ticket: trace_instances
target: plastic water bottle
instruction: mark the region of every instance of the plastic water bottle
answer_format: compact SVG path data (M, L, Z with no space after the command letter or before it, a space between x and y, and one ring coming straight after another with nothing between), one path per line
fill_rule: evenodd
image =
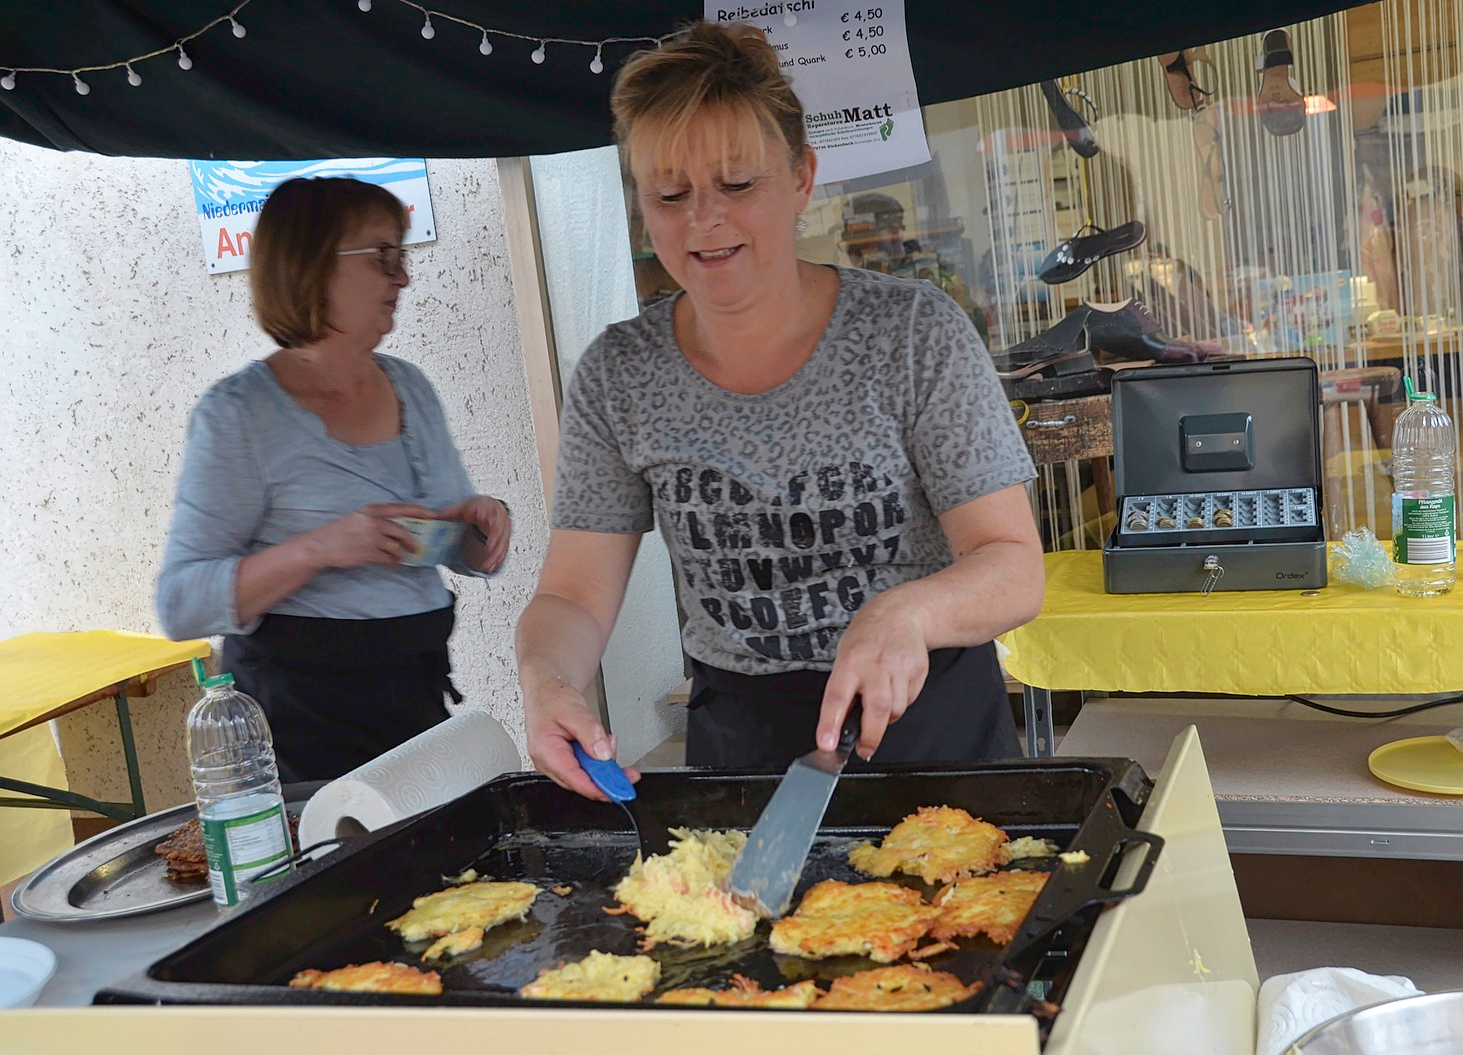
M249 895L252 877L288 862L293 853L287 817L268 721L258 702L234 688L232 674L205 677L202 663L194 659L194 673L206 694L192 707L187 720L187 747L202 831L213 899L221 906L235 905ZM280 870L280 876L293 870L292 864Z
M1405 379L1409 405L1394 424L1392 460L1393 482L1392 522L1394 539L1394 567L1397 593L1412 597L1430 597L1450 593L1456 580L1455 460L1456 448L1454 426L1448 414L1439 407L1435 393L1416 393L1409 378Z

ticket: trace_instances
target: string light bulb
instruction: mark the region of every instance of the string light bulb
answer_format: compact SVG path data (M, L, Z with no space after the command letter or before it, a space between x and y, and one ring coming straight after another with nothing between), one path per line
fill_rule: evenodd
M595 54L588 67L592 73L597 75L602 73L604 69L604 64L602 58L602 46L597 49Z
M178 66L185 71L190 70L194 63L180 44L177 49L179 54L178 61Z
M531 54L532 61L536 64L543 64L546 59L546 43L541 41L538 47Z
M420 31L421 35L424 39L430 40L435 37L435 30L431 21L430 14L426 14L424 24Z
M90 86L80 78L78 74L73 73L74 88L77 94L84 96L90 93Z
M241 39L246 36L246 28L230 15L229 20L233 37Z
M16 79L13 72L8 72L2 77L0 77L0 87L7 91L13 91L16 85Z
M142 78L132 67L130 63L126 64L128 82L132 87L140 86L142 82Z
M486 31L483 31L478 51L484 56L492 55L493 47L488 38Z
M371 11L372 7L372 0L358 0L357 5L360 11L365 12Z

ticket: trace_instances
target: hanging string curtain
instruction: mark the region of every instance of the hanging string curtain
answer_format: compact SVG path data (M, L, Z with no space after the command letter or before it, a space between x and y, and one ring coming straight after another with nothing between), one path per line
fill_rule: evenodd
M186 43L187 64L174 52L137 64L127 60L164 49L238 7L237 0L76 0L66 3L0 4L0 71L43 68L62 72L17 74L13 89L0 91L0 135L49 147L117 155L274 160L364 156L492 157L550 153L609 143L608 93L615 68L644 43L613 38L659 38L702 14L702 5L684 0L608 3L573 0L497 3L463 0L421 4L392 0L251 0L237 18L248 34L239 37L228 19ZM1282 0L1264 5L1102 4L1071 0L1039 5L906 1L906 16L915 78L925 104L966 98L1312 18L1353 5L1313 0ZM432 32L423 33L426 10L448 17L431 18Z

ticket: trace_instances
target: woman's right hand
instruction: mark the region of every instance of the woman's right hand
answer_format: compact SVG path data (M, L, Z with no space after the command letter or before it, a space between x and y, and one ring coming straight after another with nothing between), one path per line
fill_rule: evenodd
M566 684L559 683L525 698L526 732L530 757L536 769L561 786L587 798L602 801L609 801L583 770L573 754L572 743L577 740L590 756L602 760L614 759L617 749L616 738L607 734L593 715L584 696ZM625 767L625 773L632 783L639 780L640 774L633 768Z
M410 532L389 518L396 517L417 517L435 520L436 514L424 507L405 503L383 503L364 506L317 529L312 533L317 546L318 562L322 568L350 568L373 564L394 566L415 549L415 542Z

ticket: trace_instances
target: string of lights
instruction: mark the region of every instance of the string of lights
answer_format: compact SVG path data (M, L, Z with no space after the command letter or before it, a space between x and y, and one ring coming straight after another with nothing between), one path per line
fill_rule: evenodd
M1 67L7 71L0 79L0 88L11 92L17 87L17 74L42 74L67 75L72 77L76 93L87 96L91 90L90 85L82 79L81 74L126 68L128 83L134 87L141 85L143 77L132 67L147 60L176 52L178 66L185 71L192 68L193 62L183 46L224 22L229 23L234 37L243 38L247 32L245 26L236 18L251 0L242 0L232 10L214 19L199 29L175 40L172 44L138 55L111 63L84 66L68 69L44 67Z
M436 34L433 18L467 27L480 34L478 49L483 56L492 55L494 48L490 35L537 44L529 56L536 65L546 62L548 45L567 45L595 48L594 55L589 64L590 71L597 75L604 71L603 48L611 44L653 44L657 47L677 34L668 34L657 37L646 36L612 37L601 40L590 40L531 35L491 27L448 13L428 8L411 0L393 0L421 12L424 21L419 34L430 41ZM374 0L357 0L357 7L363 12L371 12Z
M437 36L434 21L459 25L475 31L479 38L478 51L485 57L494 53L493 37L535 44L529 56L536 65L546 63L549 45L594 48L594 54L587 67L597 76L604 71L603 51L606 46L616 44L642 44L658 46L674 37L675 33L658 36L618 36L595 40L526 34L485 25L451 13L429 8L412 0L388 0L416 10L424 17L419 34L429 41ZM176 53L178 66L186 72L194 65L184 46L223 23L229 23L233 37L244 38L247 30L237 17L252 0L242 0L235 7L196 30L160 48L113 62L69 68L10 66L1 65L0 87L9 92L16 89L19 75L41 74L70 76L77 94L89 95L92 87L81 75L126 68L128 83L134 87L141 85L142 77L133 66L155 58ZM373 7L373 0L355 0L360 12L369 13ZM787 12L783 19L788 26L796 23L796 15Z

